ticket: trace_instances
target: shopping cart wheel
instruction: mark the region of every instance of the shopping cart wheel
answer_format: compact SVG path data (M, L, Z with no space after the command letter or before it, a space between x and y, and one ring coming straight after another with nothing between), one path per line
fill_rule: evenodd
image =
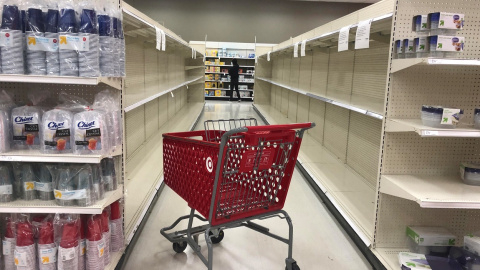
M292 270L300 270L300 268L295 261L293 264L292 262ZM286 265L285 270L288 270L288 268Z
M224 236L224 232L222 231L220 231L218 237L212 237L211 238L213 244L217 244L221 242L223 240ZM211 236L215 235L214 234L214 233L210 231L209 234Z
M185 241L181 243L173 243L173 249L176 253L180 253L184 252L187 247L187 245L188 245L186 241Z

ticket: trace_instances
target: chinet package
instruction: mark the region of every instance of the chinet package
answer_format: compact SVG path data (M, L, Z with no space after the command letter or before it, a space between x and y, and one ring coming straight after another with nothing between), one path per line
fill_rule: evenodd
M80 155L96 154L99 155L105 154L109 152L108 143L108 133L106 127L105 114L99 111L90 110L78 113L74 116L74 132L75 138L74 153Z
M106 90L99 93L95 96L95 100L92 106L93 109L101 111L105 113L106 126L108 127L109 143L113 151L117 149L121 149L122 146L123 132L122 128L120 102L118 99L119 96L108 90Z
M72 146L74 144L72 131L73 123L73 114L68 111L58 109L54 109L45 113L43 116L42 124L41 141L41 149L43 153L51 154L70 153L73 151Z

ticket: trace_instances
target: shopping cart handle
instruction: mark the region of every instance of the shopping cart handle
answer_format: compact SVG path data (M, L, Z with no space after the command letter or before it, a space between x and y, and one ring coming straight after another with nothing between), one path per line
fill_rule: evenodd
M305 123L287 124L279 125L259 126L252 126L246 127L249 131L253 132L268 131L273 131L291 129L305 129L303 130L309 129L315 127L315 123L311 122L309 123Z

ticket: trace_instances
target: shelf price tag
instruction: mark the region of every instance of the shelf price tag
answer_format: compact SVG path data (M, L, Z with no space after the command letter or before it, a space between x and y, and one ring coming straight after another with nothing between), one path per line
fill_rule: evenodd
M300 42L294 44L294 58L298 58L298 53L299 43Z
M359 22L357 29L355 43L355 49L364 49L369 48L370 34L371 22L372 24L373 19L363 21Z
M351 26L350 24L349 26L348 26L341 28L340 33L339 31L338 48L338 52L344 51L348 50L349 37L349 33Z
M267 61L270 61L270 56L271 52L270 50L267 54Z
M156 49L160 51L161 49L162 39L161 30L157 27L155 27L156 35Z
M307 40L303 40L301 43L301 57L305 57L306 55L306 44Z

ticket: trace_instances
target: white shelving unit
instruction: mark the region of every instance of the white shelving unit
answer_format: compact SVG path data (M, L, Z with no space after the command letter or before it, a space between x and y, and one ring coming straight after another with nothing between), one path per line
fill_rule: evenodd
M398 252L409 250L404 229L409 225L445 227L456 235L461 246L464 235L480 230L480 187L464 185L458 174L460 162L480 163L480 130L473 128L473 111L480 106L478 97L480 62L480 48L468 45L458 59L420 58L394 59L394 40L416 37L412 27L412 16L439 11L465 13L466 22L461 34L475 45L478 41L480 3L462 0L444 1L384 0L272 47L269 52L259 56L256 72L255 109L271 123L314 122L318 125L308 132L299 155L299 163L308 176L310 183L318 188L333 207L338 218L348 224L345 228L351 235L363 250L368 250L375 268L399 269ZM420 118L421 106L431 104L464 109L465 115L457 129L443 129L424 126ZM354 41L359 22L372 19L369 49L355 50L351 41L347 51L338 52L339 29L350 25L349 40ZM293 57L294 44L306 41L305 57Z
M204 66L202 53L196 51L196 57L192 57L192 48L183 40L171 31L140 12L124 2L123 8L126 31L127 76L125 80L124 102L125 122L125 140L126 144L125 155L125 190L128 195L125 199L125 232L127 244L131 242L147 213L163 182L163 147L162 134L168 132L189 130L196 121L203 109L204 101ZM166 51L156 51L156 27L165 31L167 38Z
M9 162L33 162L56 163L78 163L97 164L101 162L101 160L107 157L116 157L122 155L122 151L123 150L119 149L114 152L108 154L102 155L85 155L63 154L42 154L39 150L35 151L35 150L30 151L24 150L13 150L6 153L0 154L0 161Z
M11 83L26 83L49 84L72 85L106 85L118 90L122 90L122 82L121 78L97 77L88 78L84 77L70 77L48 76L43 76L21 75L8 75L0 74L0 82Z

